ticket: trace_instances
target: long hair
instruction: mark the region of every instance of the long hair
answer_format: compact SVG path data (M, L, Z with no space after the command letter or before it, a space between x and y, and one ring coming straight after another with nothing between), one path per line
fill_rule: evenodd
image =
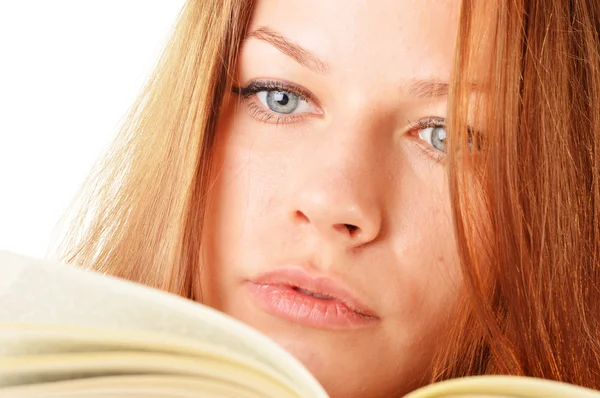
M474 374L516 374L551 379L600 389L600 3L596 0L501 0L485 2L463 1L455 65L450 120L450 156L449 177L457 241L466 285L465 296L460 313L436 364L435 380Z
M74 201L69 212L64 215L59 227L68 226L66 233L54 235L62 239L49 252L58 259L145 284L191 298L191 286L200 271L201 256L199 247L212 163L212 147L215 126L221 102L235 68L236 56L253 8L253 0L188 0L180 14L172 36L152 75L128 115L114 143L98 162Z
M469 375L501 373L548 378L600 389L600 137L600 3L596 0L497 0L493 3L476 0L463 0L449 107L450 150L448 168L457 244L465 277L465 289L460 312L434 360L432 381ZM236 66L236 55L251 16L253 0L188 0L161 60L112 147L95 168L74 205L67 235L55 251L60 259L196 299L191 288L201 269L202 223L211 181L212 147L219 108Z

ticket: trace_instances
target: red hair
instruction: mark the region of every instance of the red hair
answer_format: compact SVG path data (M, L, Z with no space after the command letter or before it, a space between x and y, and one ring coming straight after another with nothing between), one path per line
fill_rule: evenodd
M460 314L436 363L434 380L478 374L514 374L550 379L600 389L600 3L596 0L497 0L492 4L475 0L463 0L456 59L450 120L451 151L449 172L456 234L466 285L465 297ZM472 95L473 82L483 89ZM474 119L474 128L467 127L469 119Z

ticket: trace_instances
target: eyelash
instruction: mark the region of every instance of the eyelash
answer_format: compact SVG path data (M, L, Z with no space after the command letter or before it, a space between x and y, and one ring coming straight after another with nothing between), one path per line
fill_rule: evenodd
M244 87L232 86L233 93L239 95L242 99L247 100L259 93L265 91L283 91L295 94L299 98L316 105L314 101L310 101L313 96L309 92L294 84L282 81L260 80L254 80ZM274 124L289 124L301 122L307 118L307 114L300 114L282 115L271 112L262 105L256 101L250 101L246 107L251 116L264 123L268 123L274 119ZM409 133L420 142L424 141L418 135L418 130L433 127L446 127L444 118L438 117L427 117L414 122L410 122L409 127ZM428 144L421 144L417 146L424 154L432 158L439 163L443 162L446 154L429 146Z

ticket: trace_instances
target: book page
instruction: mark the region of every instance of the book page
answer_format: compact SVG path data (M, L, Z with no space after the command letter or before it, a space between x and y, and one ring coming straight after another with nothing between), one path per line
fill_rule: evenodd
M422 388L409 394L404 398L568 398L600 398L600 392L573 385L547 380L526 377L494 375L466 377L439 382Z
M297 360L268 338L247 326L215 310L175 295L73 266L30 258L7 252L0 252L0 323L44 324L65 325L89 328L138 331L140 342L144 340L143 331L173 336L172 348L177 346L176 339L190 340L227 351L232 355L246 356L278 373L299 390L311 397L327 397L326 393L313 377ZM112 337L113 344L118 344L118 331ZM0 347L0 356L11 354L1 350L9 347ZM110 337L103 333L99 341ZM186 344L179 343L181 351Z

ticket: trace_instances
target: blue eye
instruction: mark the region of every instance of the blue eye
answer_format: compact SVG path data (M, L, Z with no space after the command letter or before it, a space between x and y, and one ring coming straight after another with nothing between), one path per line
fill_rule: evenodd
M297 85L290 83L281 81L261 80L254 80L244 87L232 87L233 93L240 95L245 100L249 101L248 108L252 107L252 116L264 122L272 122L278 124L282 123L287 124L298 122L305 116L312 115L320 115L324 112L312 100L314 97L309 91Z
M309 103L295 94L287 91L271 90L257 92L257 97L262 104L270 110L276 113L282 114L303 113L310 112L311 108Z
M425 127L420 129L418 135L421 139L425 141L430 145L437 150L445 153L447 151L446 144L446 128L443 126L436 125Z

